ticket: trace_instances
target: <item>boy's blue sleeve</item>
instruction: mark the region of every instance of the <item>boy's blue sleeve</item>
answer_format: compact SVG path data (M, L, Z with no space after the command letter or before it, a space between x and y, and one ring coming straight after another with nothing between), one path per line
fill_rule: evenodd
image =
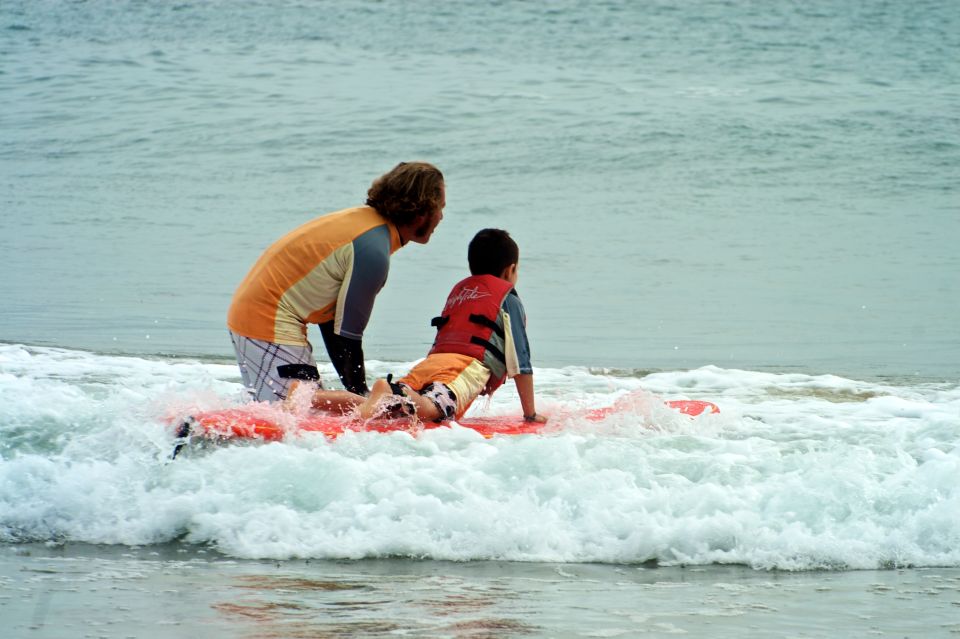
M529 343L525 328L526 324L526 316L524 307L518 295L514 289L505 299L503 305L504 310L509 314L513 340L518 358L519 370L521 374L533 374Z

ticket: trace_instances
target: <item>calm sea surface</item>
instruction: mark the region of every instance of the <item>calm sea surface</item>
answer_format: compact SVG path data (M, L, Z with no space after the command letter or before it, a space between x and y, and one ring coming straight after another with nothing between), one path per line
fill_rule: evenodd
M426 158L444 169L449 185L447 216L430 245L408 247L396 255L388 285L378 301L366 346L370 355L403 360L421 356L431 338L428 322L449 286L465 272L465 243L479 227L509 228L522 246L521 291L529 308L534 354L541 364L661 368L710 364L857 374L960 375L960 141L960 6L953 2L764 2L452 3L422 8L402 2L5 2L0 10L0 265L0 337L6 341L138 353L230 354L223 318L233 289L264 247L312 216L360 203L371 180L401 159Z
M566 2L181 2L0 0L0 613L18 636L168 636L171 627L220 637L351 632L432 636L608 636L686 632L694 636L954 636L960 598L960 161L960 2L854 0ZM305 438L266 445L200 447L169 463L171 415L237 404L242 394L223 320L233 290L264 247L316 215L361 203L372 178L410 158L435 162L448 178L446 217L429 244L397 252L364 341L372 375L400 372L427 351L434 316L450 285L466 274L466 242L480 227L506 227L522 247L519 289L527 308L540 405L560 428L550 436L483 439L460 428L413 437L356 433L335 442ZM690 421L663 409L659 397L715 400L722 413ZM576 410L617 403L624 409L600 426L578 422ZM514 414L520 406L509 385L481 412ZM105 591L122 598L119 609L97 607Z

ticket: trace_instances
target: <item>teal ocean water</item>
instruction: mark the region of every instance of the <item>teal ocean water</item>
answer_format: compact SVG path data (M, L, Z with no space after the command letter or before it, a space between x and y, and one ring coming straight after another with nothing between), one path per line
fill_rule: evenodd
M3 0L0 13L0 612L18 636L166 636L181 630L216 636L322 636L326 634L473 636L953 636L960 597L960 256L960 5L954 2L890 3L870 0L533 3L24 1ZM434 162L448 178L446 215L430 243L396 252L364 342L371 376L401 371L424 354L432 338L430 323L451 284L465 275L466 242L480 227L506 227L521 245L520 292L526 303L540 404L559 428L548 436L484 439L460 428L420 436L364 434L191 449L171 464L171 416L237 405L243 397L223 319L234 288L266 245L311 217L360 203L372 178L409 158ZM709 399L723 412L691 420L662 409L660 398ZM504 416L520 410L509 384L477 412ZM600 425L580 423L575 412L618 402L625 409ZM104 607L103 592L120 598L119 607Z
M542 364L666 368L711 364L853 374L958 376L960 357L957 241L960 237L959 9L953 2L816 2L552 3L548 6L482 2L417 8L401 2L265 3L9 2L3 4L0 148L3 340L134 353L230 354L222 320L233 289L264 246L308 218L360 202L371 180L401 159L426 158L441 167L449 180L447 217L430 245L398 252L368 336L370 354L403 361L420 355L431 338L427 320L450 283L464 271L465 242L478 227L505 226L519 239L523 253L521 291L530 309L535 355Z

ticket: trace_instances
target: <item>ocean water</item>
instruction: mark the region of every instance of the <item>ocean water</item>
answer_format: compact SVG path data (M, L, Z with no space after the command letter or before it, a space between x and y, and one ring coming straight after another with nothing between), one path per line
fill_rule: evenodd
M267 444L259 441L190 446L171 461L177 416L239 404L244 395L234 363L109 355L73 350L0 344L0 609L18 636L70 637L80 629L108 636L160 636L200 630L208 636L324 636L342 633L452 637L489 636L615 636L685 634L708 637L953 636L960 628L960 489L960 387L954 381L889 384L830 376L718 368L631 373L575 367L536 369L541 408L556 428L545 435L485 438L460 426L412 434L348 432L332 442L314 433ZM720 413L690 419L663 406L661 398L710 398L722 407ZM475 414L515 414L521 407L507 386ZM578 409L614 404L620 409L600 423L578 419ZM371 373L381 375L410 363L370 361Z
M510 230L522 246L520 291L528 306L536 356L540 364L666 368L718 365L750 369L795 369L856 376L914 374L958 377L960 238L960 10L954 2L739 2L473 3L417 8L403 2L5 2L0 10L0 203L2 338L11 342L141 354L231 354L222 321L234 288L261 251L281 234L317 215L360 203L372 179L405 158L434 161L448 176L447 215L430 245L407 247L397 254L366 339L371 356L403 362L421 355L431 340L429 321L449 287L465 272L465 244L477 229L494 225Z
M356 562L293 560L282 562L217 560L203 550L164 546L130 548L116 554L95 545L69 549L29 546L0 550L0 606L7 629L15 636L36 637L114 636L121 637L280 637L405 636L428 637L665 637L678 635L708 637L950 637L958 632L956 605L960 574L955 568L817 573L759 572L740 566L657 568L619 565L497 562L419 562L385 559Z
M551 415L556 430L545 435L491 438L458 427L411 434L348 433L331 442L317 433L281 442L192 447L172 462L172 419L195 411L238 404L244 395L234 365L96 355L78 351L0 345L0 405L4 405L0 474L0 539L9 543L53 541L136 546L176 541L213 548L231 557L252 559L410 557L459 561L494 560L682 565L741 564L764 570L862 569L960 565L960 496L955 479L960 471L960 388L955 383L894 386L827 376L763 373L711 367L638 376L605 374L577 367L537 370L542 412ZM659 397L712 398L722 412L691 419L662 406ZM473 407L474 414L516 414L519 400L501 391L489 405ZM613 405L620 409L599 424L578 418L576 408ZM382 375L394 365L371 361L372 372Z
M522 636L953 636L960 602L960 256L960 4L930 1L500 3L31 1L3 0L0 13L0 613L17 636L166 636L181 629L221 636L323 635ZM434 161L447 176L448 207L432 242L397 252L364 341L371 376L402 372L427 351L433 317L451 284L465 275L466 243L487 225L509 229L522 247L519 289L527 307L540 409L556 428L545 436L484 439L459 427L412 436L367 434L191 448L172 462L171 418L243 401L223 320L233 289L262 250L280 235L316 215L360 203L373 177L408 158ZM661 399L708 399L722 413L689 420L664 408ZM516 414L520 405L508 383L479 414ZM617 404L621 410L600 424L578 421L577 410ZM104 607L103 592L121 598L118 609Z

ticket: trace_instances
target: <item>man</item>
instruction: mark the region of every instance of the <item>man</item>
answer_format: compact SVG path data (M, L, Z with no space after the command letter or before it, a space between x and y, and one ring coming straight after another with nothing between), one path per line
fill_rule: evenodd
M376 296L386 281L391 254L408 242L426 244L444 215L445 187L442 172L425 162L401 163L372 183L364 206L347 209L319 217L294 230L269 247L251 269L234 294L227 321L245 386L256 401L285 400L293 380L321 381L307 336L307 324L318 323L330 358L344 387L352 393L367 395L362 339Z

